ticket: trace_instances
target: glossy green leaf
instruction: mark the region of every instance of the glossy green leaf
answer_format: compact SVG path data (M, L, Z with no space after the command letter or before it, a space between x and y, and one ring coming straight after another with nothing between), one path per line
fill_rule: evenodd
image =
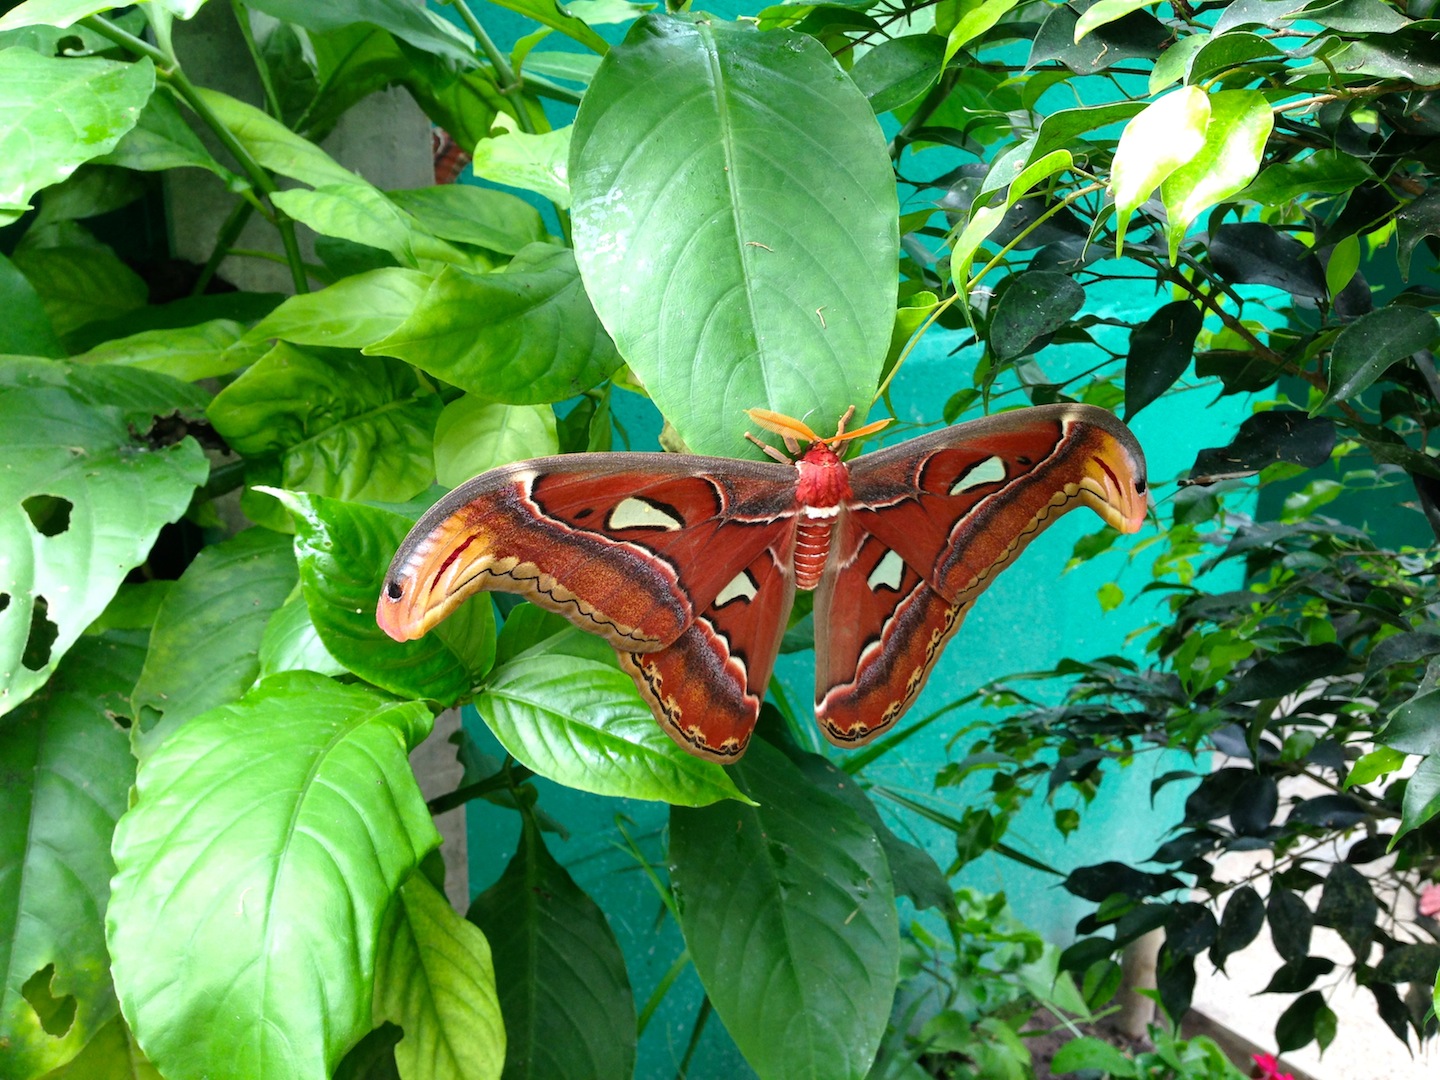
M145 757L188 720L218 705L236 702L259 676L258 650L268 621L297 584L297 572L291 537L254 527L225 542L203 548L166 595L157 614L144 667L132 699L137 724L136 743Z
M1116 21L1133 12L1154 3L1154 0L1098 0L1080 14L1075 27L1073 39L1077 44L1095 29Z
M1229 957L1247 947L1257 937L1265 922L1265 906L1256 890L1247 884L1232 891L1227 901L1219 924L1215 942L1210 948L1210 958L1217 968L1223 970L1225 962Z
M393 1052L402 1077L443 1077L449 1080L492 1080L499 1077L505 1060L505 1030L497 997L490 948L482 932L452 909L446 899L422 873L413 873L400 888L380 936L375 979L374 1022L391 1021L406 1033Z
M145 559L163 524L177 519L189 505L193 490L207 478L208 464L199 446L190 439L159 450L136 445L129 426L139 418L119 404L107 405L67 386L53 385L0 391L0 536L0 648L0 716L14 708L40 686L90 622L102 612L129 570ZM41 533L28 515L26 506L38 509L49 501L58 510ZM124 372L161 395L168 380L148 373ZM38 371L65 371L58 365Z
M1388 34L1404 29L1412 21L1381 0L1313 0L1291 16L1293 20L1312 21L1327 28L1358 33Z
M1223 90L1209 95L1209 118L1204 130L1204 142L1196 153L1167 176L1160 187L1167 215L1165 231L1169 243L1171 263L1175 262L1180 244L1191 222L1210 207L1231 197L1246 187L1258 171L1274 122L1270 104L1262 92L1250 90Z
M758 1074L770 1078L823 1076L836 1079L866 1077L887 1024L898 974L899 936L891 877L875 832L841 799L811 784L777 751L758 738L729 773L758 807L730 801L701 809L674 808L671 813L671 876L687 946L701 980L722 1021Z
M432 279L429 275L416 270L394 267L386 267L344 277L325 289L288 298L253 328L249 335L251 340L275 338L301 345L353 348L362 348L384 338L406 320L421 300Z
M72 1059L118 1011L109 978L103 919L114 869L109 846L115 822L124 811L135 768L124 731L111 719L110 710L121 715L144 656L144 647L123 637L94 637L77 644L47 685L0 727L0 772L6 810L0 817L0 923L8 928L0 938L0 1046L4 1046L5 1075L20 1080L39 1075ZM55 1002L57 1009L42 1020L31 1000Z
M517 128L514 120L501 113L495 120L500 132L480 141L474 149L471 167L477 177L535 193L563 209L571 205L567 163L570 156L572 132L570 127L530 134Z
M1368 784L1399 769L1405 762L1407 755L1401 752L1385 746L1380 746L1357 759L1346 775L1343 787L1347 789L1354 786Z
M261 166L279 174L316 187L328 185L365 185L363 179L340 165L313 143L294 133L262 110L223 93L201 87L197 91L204 103L224 126L234 135Z
M139 171L160 171L184 167L199 167L214 174L235 191L248 186L247 182L215 159L186 121L171 96L165 93L151 94L135 125L120 140L110 152L97 158L97 162Z
M981 244L1001 223L1007 211L1045 180L1073 167L1073 159L1069 150L1057 149L1026 166L1009 185L1005 201L1001 204L980 207L974 210L970 218L951 245L951 273L958 289L968 294L974 284L970 274L970 265Z
M849 74L870 102L872 109L878 114L902 107L924 94L937 80L944 66L945 42L938 36L927 34L913 34L882 41L858 58Z
M10 259L0 253L0 309L5 310L6 316L0 323L0 355L27 355L45 357L64 357L66 351L55 332L38 293Z
M1400 306L1391 306L1368 313L1347 325L1336 339L1332 348L1327 373L1329 383L1324 399L1316 407L1315 412L1334 402L1347 400L1359 394L1371 385L1395 363L1429 346L1440 332L1434 315L1423 309Z
M1325 267L1327 290L1333 302L1352 280L1359 268L1361 256L1359 238L1357 234L1349 234L1338 241L1333 247Z
M1300 996L1282 1013L1277 1022L1275 1032L1276 1047L1283 1053L1296 1050L1315 1040L1326 1030L1333 1035L1336 1016L1325 1003L1325 999L1321 991L1313 990Z
M1186 68L1186 82L1193 84L1200 84L1211 78L1262 59L1280 61L1285 56L1278 47L1268 39L1257 34L1236 32L1210 37L1190 59Z
M271 614L265 625L258 652L259 669L258 680L284 671L306 670L325 675L341 675L346 670L326 649L312 621L302 593L297 589L288 600Z
M1085 292L1070 276L1051 271L1036 270L1017 274L997 303L989 330L989 343L997 359L1003 362L1015 359L1044 344L1042 339L1064 326L1083 307Z
M34 288L55 331L63 337L89 323L117 318L145 305L148 298L148 288L142 279L106 247L59 246L47 248L26 248L16 252L12 260Z
M410 214L434 235L453 242L469 244L507 255L514 255L530 244L545 241L547 233L539 212L523 200L511 194L470 184L449 184L434 187L388 192L391 201Z
M1125 421L1129 421L1143 408L1157 399L1175 383L1190 365L1196 341L1203 322L1199 308L1191 301L1174 301L1161 307L1131 334L1125 369Z
M1374 178L1373 170L1364 162L1350 155L1333 150L1321 150L1297 161L1272 165L1261 171L1254 181L1239 193L1240 197L1269 206L1281 205L1289 201L1315 195L1346 193Z
M437 14L402 0L348 0L343 4L317 4L309 0L254 0L246 5L281 20L321 33L344 29L357 24L379 28L419 50L470 66L478 63L474 44L456 28Z
M1117 251L1121 250L1129 220L1137 208L1151 197L1165 179L1196 156L1205 144L1205 133L1210 114L1210 98L1198 87L1183 87L1158 99L1129 121L1122 133L1112 161L1110 189L1116 205Z
M1155 61L1148 78L1148 93L1155 96L1174 83L1184 78L1191 60L1211 39L1206 35L1197 33L1183 36L1163 52Z
M506 1035L505 1080L545 1080L552 1077L630 1077L635 1069L635 1011L621 950L600 908L585 894L549 852L531 814L526 813L516 853L498 881L475 899L466 917L483 930L491 946Z
M115 364L156 372L186 381L194 381L223 375L249 365L260 359L268 347L260 342L243 340L247 334L244 326L230 319L216 319L190 326L146 331L105 342L75 357L74 362L85 364Z
M303 593L315 628L329 653L349 670L376 685L406 697L427 698L451 705L470 690L473 664L481 675L488 664L457 654L438 632L404 643L392 641L376 624L376 606L390 561L412 523L397 514L355 503L270 489L292 513L297 527L295 542ZM488 600L482 597L480 631L488 618L493 640L493 621Z
M1154 60L1172 37L1172 30L1148 13L1136 9L1112 22L1095 28L1081 40L1075 39L1080 15L1089 4L1088 0L1074 0L1073 4L1065 3L1050 6L1039 29L1035 34L1027 66L1032 68L1045 61L1058 60L1075 74L1094 74L1133 59Z
M143 1050L168 1080L251 1080L262 1075L325 1080L344 1051L368 1030L378 934L393 893L439 839L406 757L431 729L431 713L420 702L398 702L367 687L340 684L312 673L292 672L270 678L236 704L222 706L186 724L139 770L134 803L116 829L114 848L117 869L107 924L116 988Z
M530 458L559 453L554 412L549 406L517 406L491 403L470 394L450 402L441 414L435 433L435 473L438 484L453 488L473 477L498 466Z
M505 273L472 274L450 267L441 272L407 320L385 338L367 347L367 352L396 356L481 398L513 404L540 404L563 400L598 384L620 365L620 357L598 319L583 286L571 251L547 245L535 245L519 254Z
M282 342L216 397L207 412L212 423L235 451L248 457L279 460L282 486L346 500L406 501L429 487L433 479L433 431L442 406L438 395L420 382L410 367L384 357L365 357L345 352L313 354Z
M962 48L991 29L1016 6L1018 0L973 0L960 5L961 13L947 36L943 58L946 63Z
M1402 806L1401 825L1391 843L1392 848L1400 839L1413 830L1422 826L1440 814L1440 756L1433 756L1422 760L1406 784Z
M1358 870L1346 863L1337 863L1329 869L1315 914L1316 923L1334 928L1359 959L1363 960L1368 956L1370 943L1375 933L1377 916L1379 910L1372 886Z
M695 807L742 797L725 768L685 752L662 731L628 676L606 664L567 655L543 654L538 650L521 655L492 673L474 706L507 750L531 771L566 786L605 795L661 801Z
M82 163L110 151L132 126L154 88L155 70L147 58L130 64L95 58L48 58L20 47L0 50L0 225L16 220L28 207L32 194L66 178ZM17 13L12 11L0 24L2 30Z
M887 351L896 307L898 224L894 181L880 128L866 99L815 39L785 31L762 32L705 18L653 15L641 20L601 65L577 116L570 172L576 253L588 292L624 358L693 452L746 458L758 452L743 439L747 408L767 407L829 426L852 404L863 421ZM816 192L845 213L816 214ZM782 162L774 153L779 132L787 148Z

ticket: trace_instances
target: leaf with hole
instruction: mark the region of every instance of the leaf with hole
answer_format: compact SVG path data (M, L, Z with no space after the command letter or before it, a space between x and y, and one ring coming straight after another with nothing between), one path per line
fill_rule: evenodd
M238 702L212 710L182 727L139 769L134 802L116 829L114 851L117 868L106 925L116 987L143 1050L164 1076L236 1080L273 1075L306 1080L327 1080L344 1051L369 1029L376 940L394 892L439 839L406 757L431 729L431 714L422 702L400 702L368 687L342 684L309 672L292 672L272 677Z
M0 471L0 694L0 716L14 708L38 688L89 623L103 611L127 573L145 559L163 524L178 518L189 505L193 491L208 475L208 464L199 446L189 438L160 450L138 445L130 433L131 415L123 407L101 404L64 384L30 389L0 389L0 455L7 467ZM132 381L161 395L171 380L149 373L127 372Z
M5 776L6 809L0 822L0 922L10 929L0 937L0 1042L5 1048L6 1075L35 1077L72 1059L118 1011L109 979L103 920L114 869L109 850L115 823L125 808L135 769L125 733L111 717L128 713L126 701L144 656L144 647L125 634L86 638L73 648L47 685L0 727L0 773Z

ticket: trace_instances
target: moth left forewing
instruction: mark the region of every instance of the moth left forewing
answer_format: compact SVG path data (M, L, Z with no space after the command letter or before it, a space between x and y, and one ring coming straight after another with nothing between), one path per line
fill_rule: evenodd
M749 743L776 659L794 597L795 585L789 554L794 542L792 526L735 575L673 645L650 653L620 653L621 661L666 732L685 749L705 758L727 763L738 759Z

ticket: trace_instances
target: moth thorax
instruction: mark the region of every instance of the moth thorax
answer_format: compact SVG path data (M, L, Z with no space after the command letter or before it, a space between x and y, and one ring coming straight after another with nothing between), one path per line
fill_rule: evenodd
M822 512L806 515L812 517L833 517L835 508L852 496L847 467L835 452L823 441L811 445L796 463L799 476L796 489L796 497L799 504L808 510L817 510Z

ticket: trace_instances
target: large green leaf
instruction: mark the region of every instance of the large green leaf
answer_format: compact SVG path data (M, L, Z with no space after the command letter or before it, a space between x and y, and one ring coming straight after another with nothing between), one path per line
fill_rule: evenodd
M33 286L55 331L62 337L91 322L117 318L146 305L149 290L142 279L107 248L96 246L28 247L16 252L13 261Z
M0 225L16 220L29 206L29 198L38 191L66 178L81 164L110 150L133 125L154 88L155 72L149 59L127 64L95 58L47 58L25 48L0 49Z
M178 518L189 504L194 487L204 482L209 469L201 448L190 438L159 450L136 444L129 427L140 418L121 405L103 405L66 386L0 389L0 550L0 716L12 709L42 685L60 658L108 603L129 570L145 559L162 525ZM170 380L143 372L124 372L160 393ZM35 368L41 379L65 368Z
M682 928L694 965L720 1018L756 1071L768 1080L789 1077L865 1077L886 1028L898 975L899 936L891 877L877 835L845 801L807 782L795 766L762 740L753 740L745 759L729 770L743 791L761 805L749 807L732 800L701 809L674 808L671 813L670 857Z
M439 630L416 641L394 642L377 626L375 613L386 570L412 523L397 514L367 506L297 493L273 491L293 514L297 528L295 543L304 597L317 633L331 655L349 670L384 689L409 697L430 698L450 705L470 690L472 679L485 672L494 653L493 607L484 596L471 601L445 625L463 618L478 621L476 636L482 638L489 627L489 656L484 655L482 642L461 643L462 652L457 654Z
M107 341L74 358L76 363L125 365L156 372L187 381L216 377L245 367L260 359L266 349L262 343L245 339L245 327L231 319L215 319L190 326L150 330Z
M630 678L607 664L566 655L548 655L538 649L519 656L495 671L474 705L507 750L533 772L567 786L599 794L663 801L678 805L697 806L742 796L723 767L685 752L661 730L647 706L640 699Z
M138 772L135 803L117 826L114 849L117 871L107 924L116 988L143 1050L167 1080L249 1080L264 1076L325 1080L345 1050L368 1030L378 934L392 895L439 837L408 765L407 754L429 732L431 717L423 703L395 701L366 687L344 685L311 673L295 671L270 678L236 704L219 707L181 728Z
M109 978L103 919L114 869L109 847L115 822L124 810L135 768L126 736L107 712L125 712L124 702L139 672L145 648L122 637L94 637L77 644L46 687L19 708L0 729L0 797L6 809L0 816L0 924L8 928L0 937L0 1046L4 1046L4 1075L11 1080L29 1080L73 1058L100 1027L118 1013Z
M494 403L466 394L448 404L441 414L435 433L435 470L437 481L443 486L454 487L479 474L498 466L529 458L557 454L559 449L554 412L549 406L523 406Z
M147 756L186 721L212 708L238 700L257 678L260 666L257 655L268 621L297 584L297 572L291 537L254 527L225 542L204 548L160 603L145 664L132 698L138 733L137 745Z
M490 948L482 932L456 912L422 873L414 873L400 888L380 937L381 949L377 959L374 1021L390 1020L406 1032L394 1052L401 1076L418 1080L491 1080L500 1076L505 1057L505 1030L497 996Z
M1180 244L1190 224L1205 210L1243 190L1256 177L1274 122L1274 116L1267 98L1258 90L1221 90L1209 96L1209 113L1202 146L1190 159L1168 175L1161 186L1161 196L1166 209L1165 231L1169 244L1171 263L1175 262Z
M290 297L253 328L250 334L251 339L278 338L295 344L334 347L360 348L384 338L408 317L424 295L431 278L420 271L395 267L387 267L349 276L322 290Z
M1391 843L1391 847L1409 832L1424 825L1440 813L1440 756L1433 756L1422 760L1406 784L1403 801L1401 825Z
M326 649L312 621L302 592L298 588L278 610L274 611L265 625L258 653L260 679L285 671L306 670L326 675L341 675L347 670Z
M406 501L429 487L433 479L433 431L442 407L439 397L407 366L384 357L369 358L347 352L310 353L282 342L216 397L207 412L212 423L234 450L250 458L272 458L280 462L282 486L348 500Z
M365 349L370 353L399 357L448 382L488 400L516 404L540 404L564 400L599 383L619 366L620 358L591 306L570 251L539 243L519 253L504 273L472 274L449 266L441 272L407 319L388 336Z
M1400 306L1390 306L1363 315L1341 331L1332 348L1327 372L1329 383L1325 396L1312 413L1328 405L1354 397L1374 383L1391 365L1429 346L1440 333L1434 315L1423 309Z
M712 18L652 15L637 22L626 41L603 60L576 119L570 169L576 254L589 295L622 354L685 443L697 453L745 457L759 452L743 439L747 408L766 407L799 416L813 413L815 426L831 425L852 404L862 421L877 387L896 308L898 227L895 187L882 133L864 96L815 39L787 31L758 32Z
M8 258L0 253L0 310L5 311L5 319L0 324L0 355L28 355L46 357L62 357L67 354L54 330L38 293L28 280Z
M117 1014L115 1019L101 1029L86 1045L79 1055L59 1069L47 1074L43 1080L164 1080L144 1057L123 1019Z
M632 1076L635 1064L635 1012L621 951L602 912L552 857L532 816L526 813L517 852L498 881L474 900L467 917L484 931L491 946L507 1042L505 1080L601 1080Z

